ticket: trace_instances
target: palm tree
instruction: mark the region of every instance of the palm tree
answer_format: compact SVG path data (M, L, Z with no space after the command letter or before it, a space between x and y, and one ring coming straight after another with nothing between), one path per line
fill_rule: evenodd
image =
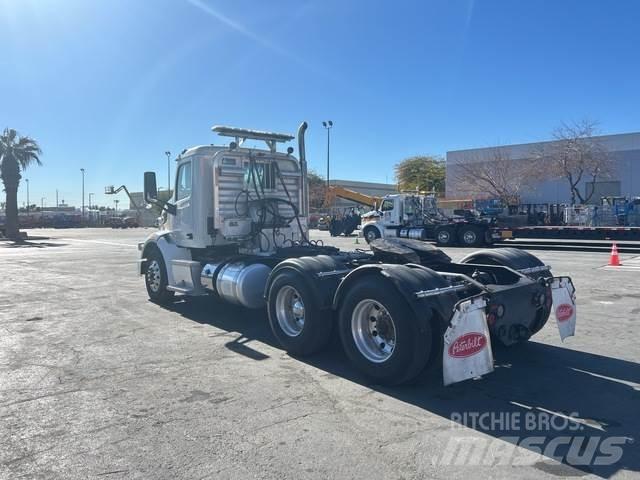
M6 194L6 236L16 241L19 237L18 212L17 193L22 171L32 164L42 165L39 156L43 153L35 140L27 136L19 136L18 132L14 129L5 128L0 138L0 177L2 180Z

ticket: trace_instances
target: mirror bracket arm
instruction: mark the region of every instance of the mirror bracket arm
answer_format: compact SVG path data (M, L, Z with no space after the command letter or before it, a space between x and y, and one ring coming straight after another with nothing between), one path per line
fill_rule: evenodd
M158 206L162 210L172 215L175 215L177 211L176 206L167 202L162 201L158 199L150 198L146 198L147 203Z

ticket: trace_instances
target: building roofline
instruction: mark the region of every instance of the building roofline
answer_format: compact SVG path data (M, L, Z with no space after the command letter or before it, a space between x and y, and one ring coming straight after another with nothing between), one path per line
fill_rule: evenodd
M447 150L446 154L462 152L490 150L498 148L502 148L525 147L529 146L551 144L558 140L543 140L541 141L527 142L521 143L505 144L482 147L475 147L451 150ZM626 137L637 137L638 141L640 141L640 131L638 132L630 132L613 134L599 135L593 136L593 138L604 140L613 140Z

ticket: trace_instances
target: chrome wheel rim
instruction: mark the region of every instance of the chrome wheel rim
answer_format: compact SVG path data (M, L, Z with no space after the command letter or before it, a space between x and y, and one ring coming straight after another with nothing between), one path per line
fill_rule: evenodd
M161 282L161 275L160 266L157 260L152 260L149 264L147 268L147 280L149 287L154 293L159 291Z
M366 236L366 237L368 241L372 241L376 239L377 237L375 231L370 229L370 230L367 231Z
M392 356L395 349L396 341L396 330L394 322L391 316L385 307L377 301L370 299L364 299L357 304L352 314L351 325L352 334L355 345L362 355L368 360L375 363L381 363L386 361Z
M442 243L448 243L450 238L450 236L449 232L443 230L443 231L438 232L438 240Z
M305 310L304 303L300 294L293 286L284 286L278 291L275 304L276 316L279 326L286 335L293 337L299 336L304 327L305 317Z
M463 239L466 244L472 244L476 242L477 237L474 231L468 230L469 231L465 231L463 235Z

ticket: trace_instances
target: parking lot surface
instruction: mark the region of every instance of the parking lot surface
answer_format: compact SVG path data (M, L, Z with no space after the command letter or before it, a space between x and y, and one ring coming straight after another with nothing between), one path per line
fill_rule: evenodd
M326 352L307 358L292 358L279 348L269 328L265 310L250 311L206 298L180 300L166 309L148 301L142 278L136 274L137 245L152 229L30 230L33 239L22 245L0 242L1 287L0 299L0 478L230 478L326 479L331 478L405 479L610 477L631 478L640 475L640 368L639 364L640 260L623 255L624 269L603 268L609 257L604 253L533 251L558 274L571 275L577 288L578 334L562 344L553 320L526 345L494 351L497 369L490 375L444 388L437 372L429 372L415 385L391 388L368 385L350 366L335 341ZM532 435L563 445L565 438L584 437L585 443L554 460L544 453L514 465L513 456L535 454L535 448L514 446ZM623 456L614 462L572 466L591 440L598 444L613 437ZM345 249L366 248L362 239L349 238L331 239L324 231L311 235ZM459 444L465 441L488 447L478 458L460 458ZM478 425L470 422L473 412L488 413L504 421ZM532 430L510 421L527 413L533 415ZM471 250L445 249L455 261Z

